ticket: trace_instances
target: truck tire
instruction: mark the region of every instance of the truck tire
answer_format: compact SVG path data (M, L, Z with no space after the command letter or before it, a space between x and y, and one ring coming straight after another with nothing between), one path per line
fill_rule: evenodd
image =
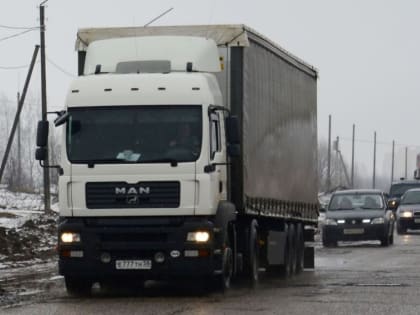
M296 268L296 272L297 274L301 273L304 269L304 253L305 245L303 232L303 228L301 223L300 222L297 226L296 232L297 242Z
M89 296L91 293L92 282L89 280L84 278L80 278L71 276L65 276L65 283L67 291L67 293L71 296L78 297Z
M290 277L291 273L291 261L292 259L291 254L290 244L291 246L290 237L290 225L286 224L285 223L285 228L286 238L284 252L284 264L280 266L280 273L283 278L287 278Z
M248 251L248 255L246 272L246 276L252 286L258 285L259 277L259 254L258 231L258 224L256 220L252 220L249 229L249 236L248 245L249 243Z
M297 241L295 225L291 223L290 225L289 223L289 230L290 248L289 252L290 254L290 274L292 275L296 273L297 255Z
M233 252L232 248L230 244L229 237L226 232L225 241L225 245L223 250L222 263L222 273L216 276L213 280L213 285L214 289L219 290L223 292L227 290L231 287L231 282L232 280L234 267Z

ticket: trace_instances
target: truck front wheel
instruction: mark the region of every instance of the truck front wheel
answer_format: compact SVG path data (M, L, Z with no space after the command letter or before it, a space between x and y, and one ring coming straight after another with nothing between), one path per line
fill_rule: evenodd
M85 296L89 296L91 293L92 282L91 281L87 279L70 276L65 276L65 283L67 291L67 293L71 296L80 297Z
M233 274L233 256L231 247L227 246L226 246L225 250L224 248L222 267L222 274L217 276L214 280L214 283L215 289L219 290L224 291L230 288Z

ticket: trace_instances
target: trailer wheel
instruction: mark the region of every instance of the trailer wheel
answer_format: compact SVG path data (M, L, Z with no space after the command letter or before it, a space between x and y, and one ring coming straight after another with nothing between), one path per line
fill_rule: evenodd
M297 240L296 229L294 224L290 224L289 227L289 237L290 245L289 249L290 257L290 274L295 274L296 272L297 258Z
M297 227L296 235L297 239L297 251L296 268L296 272L297 274L302 272L304 268L304 251L305 247L303 231L302 224L298 224Z
M65 276L65 286L66 284L67 293L71 296L78 297L89 296L91 293L92 282L91 281L87 279L69 276Z
M259 277L259 254L258 233L258 229L257 231L258 226L257 221L253 220L250 225L249 236L249 255L247 267L247 275L249 279L252 286L254 286L258 283Z
M285 224L286 239L285 243L284 254L284 264L280 266L280 272L282 277L284 278L288 278L291 274L291 264L290 239L290 235L289 231L290 227L288 224Z

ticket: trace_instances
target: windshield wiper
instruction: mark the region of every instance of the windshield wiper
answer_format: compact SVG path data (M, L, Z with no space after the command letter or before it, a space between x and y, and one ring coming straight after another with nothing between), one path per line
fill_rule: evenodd
M130 161L123 159L119 159L114 157L112 158L97 159L93 160L81 161L78 163L87 163L89 168L93 168L95 165L96 164L105 164L122 163L120 162L129 163L137 163L134 161Z

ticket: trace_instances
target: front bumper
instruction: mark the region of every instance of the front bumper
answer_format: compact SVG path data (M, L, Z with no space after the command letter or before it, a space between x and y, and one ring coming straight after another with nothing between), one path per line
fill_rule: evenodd
M397 219L397 223L401 228L406 229L420 229L420 217L404 218L400 217Z
M324 225L323 230L323 236L330 241L350 241L373 240L379 240L385 237L387 230L384 224L380 224L376 225L372 224L357 224L355 225L341 224L336 226L334 225Z
M77 244L67 245L60 243L58 247L59 255L59 274L80 277L88 277L96 280L107 279L111 277L134 277L147 279L164 279L180 277L213 275L217 270L221 269L221 251L217 250L217 237L213 232L213 223L207 219L185 218L154 218L140 219L136 218L96 219L81 218L83 219L66 218L59 225L59 233L67 231L78 232L81 236L81 242ZM152 260L152 269L142 270L136 269L124 270L116 269L116 260ZM209 231L211 236L209 242L201 244L186 241L187 232L202 230ZM159 263L154 260L154 256L158 252L164 253L165 258L164 262ZM185 251L198 250L201 256L197 257L186 257ZM70 251L83 253L83 257L66 257ZM100 260L103 253L109 254L111 258L109 262L105 263ZM170 254L175 250L181 254L177 257Z

